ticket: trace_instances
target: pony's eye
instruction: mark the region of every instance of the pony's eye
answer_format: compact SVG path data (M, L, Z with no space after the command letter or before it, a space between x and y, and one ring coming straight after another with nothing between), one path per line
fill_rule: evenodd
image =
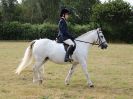
M100 37L103 39L103 36Z

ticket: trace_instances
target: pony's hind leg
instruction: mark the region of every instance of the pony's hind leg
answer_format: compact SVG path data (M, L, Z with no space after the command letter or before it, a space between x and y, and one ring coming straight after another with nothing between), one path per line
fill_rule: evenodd
M42 67L42 63L38 62L34 64L36 65L33 66L33 83L37 83L38 81L43 80L39 78L41 78L40 73L39 69L40 70L41 67L42 69L41 65Z
M38 80L38 73L36 67L36 63L33 67L33 83L36 83Z
M65 79L65 84L68 85L69 85L70 80L74 71L77 66L77 63L76 63L72 64L72 65L70 69L66 78Z
M33 77L33 83L39 82L39 84L42 84L44 71L43 70L43 64L47 61L38 61L38 63L37 61L33 67L33 74L34 72Z

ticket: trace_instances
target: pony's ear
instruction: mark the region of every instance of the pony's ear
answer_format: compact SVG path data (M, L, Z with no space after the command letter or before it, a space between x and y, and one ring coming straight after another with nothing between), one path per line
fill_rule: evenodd
M101 31L101 28L97 28L98 31Z

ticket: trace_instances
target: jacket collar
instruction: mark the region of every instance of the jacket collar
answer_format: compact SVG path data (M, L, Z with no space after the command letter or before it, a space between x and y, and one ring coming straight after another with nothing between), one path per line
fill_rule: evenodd
M66 21L65 17L62 17L60 18Z

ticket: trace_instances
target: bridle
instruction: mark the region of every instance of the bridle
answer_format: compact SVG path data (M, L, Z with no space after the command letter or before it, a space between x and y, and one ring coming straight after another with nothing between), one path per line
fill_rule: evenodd
M100 31L97 31L97 33L98 37L96 42L94 43L89 42L76 39L74 40L77 41L85 43L88 43L93 45L97 45L101 46L102 44L106 43L106 41L102 42L102 41L99 34L103 32ZM99 41L99 42L98 43L98 41Z

